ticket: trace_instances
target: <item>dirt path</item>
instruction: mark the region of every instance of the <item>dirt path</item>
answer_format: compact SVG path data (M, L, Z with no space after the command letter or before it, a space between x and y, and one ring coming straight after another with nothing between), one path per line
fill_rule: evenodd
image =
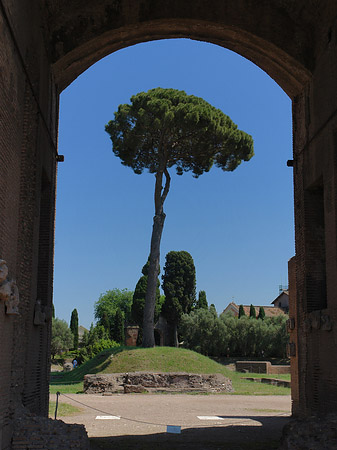
M91 439L93 450L106 449L193 449L242 449L271 450L277 448L283 426L289 421L291 405L290 396L247 396L225 395L193 395L179 394L175 395L143 394L126 395L120 394L109 396L69 394L60 396L60 402L65 402L81 408L81 415L60 418L67 423L79 423L84 424ZM166 425L181 426L181 434L168 434ZM97 416L111 416L104 419L97 419ZM79 405L75 400L88 406Z

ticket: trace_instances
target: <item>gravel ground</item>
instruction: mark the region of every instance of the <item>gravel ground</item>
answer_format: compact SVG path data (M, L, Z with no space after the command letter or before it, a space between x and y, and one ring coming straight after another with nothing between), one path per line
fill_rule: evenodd
M247 396L225 395L194 395L178 394L174 395L146 394L117 394L109 396L77 394L67 394L67 396L61 395L59 401L69 403L82 409L80 414L61 418L64 422L84 424L91 440L92 449L145 449L190 449L268 450L277 449L283 426L289 421L291 407L291 396ZM167 425L182 427L180 434L167 433ZM114 416L119 418L96 419L97 416ZM55 396L50 397L55 401Z

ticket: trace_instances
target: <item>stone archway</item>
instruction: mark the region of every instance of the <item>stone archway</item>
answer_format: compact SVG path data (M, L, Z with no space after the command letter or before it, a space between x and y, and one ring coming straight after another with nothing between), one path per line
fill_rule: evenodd
M336 364L334 357L337 339L335 323L337 315L337 231L336 213L337 201L337 83L337 5L335 1L283 1L257 2L250 0L234 2L214 0L156 2L144 0L136 5L127 0L94 0L85 4L76 0L42 0L28 1L0 0L0 165L0 258L6 260L10 279L15 279L20 293L19 316L8 314L4 302L0 302L1 382L0 447L8 449L12 433L11 409L22 402L30 411L46 415L48 400L48 352L50 336L50 310L52 298L53 242L57 152L58 95L72 80L100 58L118 49L140 42L163 38L184 37L212 42L235 51L256 63L279 84L293 100L293 119L296 257L291 266L292 291L294 308L291 313L292 345L291 349L298 377L297 391L293 393L294 411L304 414L337 411Z

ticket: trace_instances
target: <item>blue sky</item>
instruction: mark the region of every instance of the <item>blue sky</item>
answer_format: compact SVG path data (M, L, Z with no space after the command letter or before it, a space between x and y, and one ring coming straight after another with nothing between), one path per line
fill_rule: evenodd
M111 142L104 128L121 103L128 103L131 95L157 87L180 89L204 99L231 117L238 127L254 137L255 156L248 162L244 162L231 174L215 168L195 180L189 172L179 177L172 171L171 189L165 204L166 219L161 246L161 268L165 267L165 255L172 250L185 250L191 253L196 266L197 290L206 290L208 303L214 303L219 314L232 299L238 304L268 305L278 294L278 285L287 283L287 262L294 254L293 193L292 171L285 163L292 156L291 101L279 86L265 73L251 62L228 50L211 44L183 39L175 39L144 43L118 51L101 60L76 79L61 95L59 138L59 153L65 155L65 162L58 165L58 179L55 248L54 300L56 315L69 323L72 309L77 308L80 323L88 328L93 320L94 303L102 292L115 288L133 290L141 274L141 269L148 258L153 215L154 174L135 175L130 168L124 167L112 152Z

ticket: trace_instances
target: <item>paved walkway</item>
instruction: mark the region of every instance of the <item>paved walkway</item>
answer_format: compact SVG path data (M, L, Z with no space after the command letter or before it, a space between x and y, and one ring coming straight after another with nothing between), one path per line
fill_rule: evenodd
M189 449L244 449L269 450L277 448L283 426L289 421L291 406L290 396L247 396L225 395L188 395L134 394L129 395L119 394L108 396L77 394L67 394L67 398L62 394L59 401L68 403L81 408L81 414L61 418L64 422L84 424L92 443L92 449ZM167 434L167 425L181 427L181 434Z

